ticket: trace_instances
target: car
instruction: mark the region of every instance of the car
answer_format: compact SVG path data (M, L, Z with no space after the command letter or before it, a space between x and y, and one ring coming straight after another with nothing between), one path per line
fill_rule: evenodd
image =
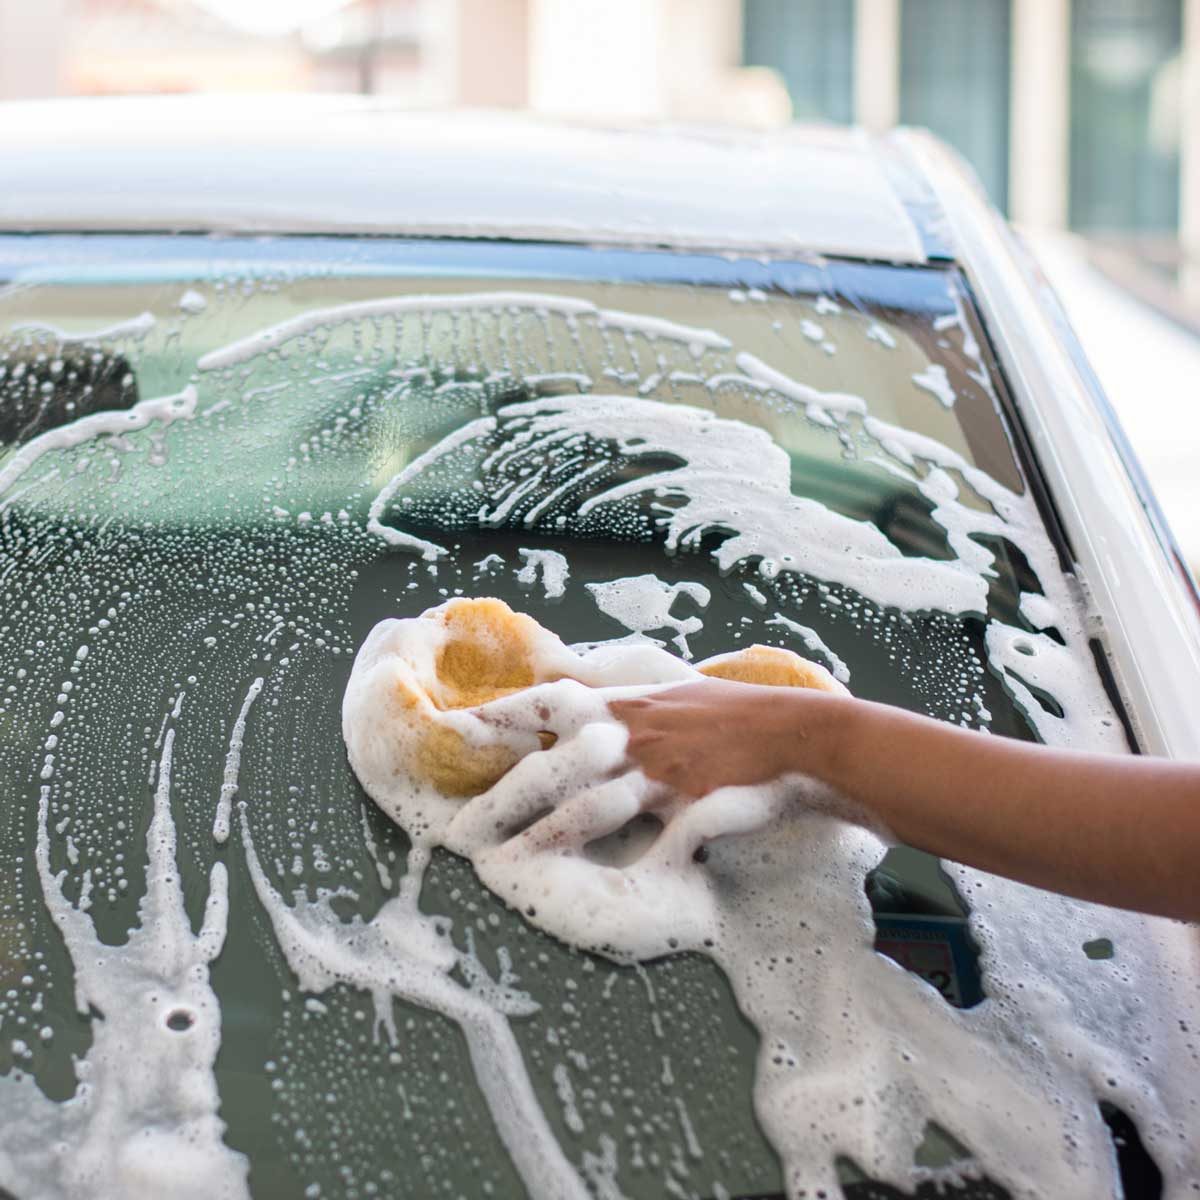
M1200 1187L1200 1022L1194 928L1063 898L938 859L818 813L785 810L741 836L704 836L668 864L672 825L641 817L521 861L518 883L549 902L510 905L471 863L373 804L346 755L342 709L357 658L384 620L432 621L486 596L534 618L582 662L626 664L648 647L661 674L756 644L800 651L854 692L977 730L1061 746L1193 758L1200 750L1200 602L1180 554L1052 293L964 167L930 135L799 127L774 133L574 127L507 115L398 113L379 100L312 98L57 101L6 105L0 113L0 552L0 937L0 1189L30 1197L850 1197L1182 1197ZM600 887L604 942L572 933ZM539 810L500 832L514 840L546 818Z
M1110 277L1104 272L1120 270L1108 259L1093 252L1087 240L1075 235L1024 233L1023 239L1059 298L1108 399L1112 404L1161 505L1180 550L1194 571L1200 559L1200 517L1191 501L1192 474L1187 453L1194 440L1191 430L1193 416L1186 383L1200 367L1200 341L1189 327L1168 315L1158 296L1159 308L1118 286L1119 273ZM1131 342L1140 349L1136 356L1121 352ZM1153 405L1143 402L1147 395L1155 397ZM1154 374L1145 374L1149 364Z

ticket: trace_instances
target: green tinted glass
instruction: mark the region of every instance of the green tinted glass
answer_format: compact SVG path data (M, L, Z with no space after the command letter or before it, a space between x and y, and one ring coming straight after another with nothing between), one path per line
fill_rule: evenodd
M611 394L667 406L691 405L766 431L790 458L792 494L884 532L902 556L950 563L956 553L913 464L858 414L830 422L820 409L836 395L869 395L874 418L923 433L1020 494L1024 488L970 310L954 272L879 267L730 264L715 260L508 248L417 248L418 261L315 243L274 244L269 265L238 257L254 249L146 241L130 253L84 242L26 286L0 294L0 689L3 983L0 1103L73 1141L137 1139L159 1127L167 1153L194 1152L199 1195L218 1167L260 1196L509 1196L523 1194L533 1170L501 1132L539 1114L560 1153L597 1196L756 1196L780 1190L780 1168L751 1107L758 1038L710 960L686 954L630 968L575 951L537 931L485 890L462 860L436 855L418 902L442 948L432 984L410 960L375 976L364 965L405 874L406 838L365 797L345 759L339 712L355 649L379 619L414 615L455 595L496 594L573 643L641 635L698 658L757 642L792 647L846 673L854 693L1002 734L1035 736L986 656L984 615L886 608L845 583L713 556L738 523L733 512L667 553L662 496L636 492L610 524L579 518L585 495L679 465L671 453L622 454L595 431L577 441L579 464L603 468L557 495L549 479L504 508L521 479L486 465L496 440L438 457L459 429L525 402ZM980 998L962 907L932 859L897 853L871 884L883 949L899 958L932 936L942 956L922 969L954 1004ZM590 585L652 574L669 604L664 625L635 628L604 611ZM1037 587L1021 554L996 537L987 613L1020 625L1019 592ZM377 509L382 526L449 549L437 564L394 548L371 525L372 504L422 454L426 462ZM506 1096L480 1089L474 1065L517 1046L523 1073ZM561 598L522 570L532 549L563 553L571 571ZM46 1169L16 1156L14 1188ZM963 504L990 512L959 474ZM101 1146L95 1171L117 1170Z

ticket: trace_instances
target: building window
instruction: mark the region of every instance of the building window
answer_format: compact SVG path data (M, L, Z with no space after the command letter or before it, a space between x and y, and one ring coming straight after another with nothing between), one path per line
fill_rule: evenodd
M788 87L796 120L830 120L849 124L853 117L854 5L848 0L744 0L744 63L777 69Z
M993 201L1003 209L1007 204L1011 31L1011 0L974 0L968 5L959 0L901 0L900 116L902 123L928 127L963 154L973 166Z
M1091 232L1116 231L1167 232L1177 230L1179 214L1179 95L1183 0L1075 0L1072 12L1071 57L1070 221L1073 228Z

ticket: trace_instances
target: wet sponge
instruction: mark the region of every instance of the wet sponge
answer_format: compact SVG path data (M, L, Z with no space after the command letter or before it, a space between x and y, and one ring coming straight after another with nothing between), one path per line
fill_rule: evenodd
M742 650L713 657L699 664L698 669L704 675L738 682L771 686L802 687L845 694L848 690L823 667L786 649L755 644Z
M407 772L445 797L465 798L478 795L492 787L522 756L508 744L478 740L451 714L485 705L535 686L565 678L593 684L588 664L530 616L515 612L499 598L457 598L413 620L389 623L400 636L391 638L390 666L394 674L388 712L396 748L395 770ZM696 666L699 674L741 682L845 692L824 668L785 649L758 645L712 658Z

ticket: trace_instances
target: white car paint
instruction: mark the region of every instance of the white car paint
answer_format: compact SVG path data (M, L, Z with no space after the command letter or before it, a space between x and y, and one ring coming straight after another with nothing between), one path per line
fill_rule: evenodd
M1005 223L992 211L975 179L962 169L956 156L929 134L904 132L894 135L933 186L946 215L960 262L967 274L1073 550L1078 575L1095 617L1095 635L1104 649L1143 750L1175 757L1200 758L1200 729L1194 717L1195 699L1200 693L1200 608L1169 557L1170 548L1131 476L1087 380L1068 352L1069 328L1055 320L1053 297Z
M454 236L486 236L782 254L824 253L920 262L922 245L865 134L810 129L768 134L720 131L580 128L498 114L420 114L357 97L288 96L268 100L224 97L114 98L6 104L0 119L0 162L11 185L0 189L0 230L211 230L274 233L397 233Z
M1089 263L1082 242L1074 236L1022 235L1057 294L1146 472L1184 554L1194 570L1200 567L1200 404L1197 391L1200 381L1200 339L1133 298Z

